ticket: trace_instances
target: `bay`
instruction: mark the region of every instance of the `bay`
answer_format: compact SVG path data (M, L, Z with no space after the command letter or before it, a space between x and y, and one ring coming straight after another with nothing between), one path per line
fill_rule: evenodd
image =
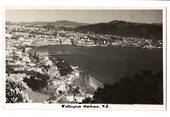
M65 46L61 45L55 45L50 46L46 46L38 47L38 51L41 52L47 51L48 53L52 55L52 57L59 57L64 59L69 64L74 66L78 66L81 71L88 73L93 76L99 81L105 84L111 84L117 81L121 78L127 76L133 76L136 74L140 74L142 70L152 70L154 74L155 73L163 70L163 64L162 59L163 61L162 49L155 49L147 50L139 48L131 48L111 47L80 47L69 45L70 46L66 45Z

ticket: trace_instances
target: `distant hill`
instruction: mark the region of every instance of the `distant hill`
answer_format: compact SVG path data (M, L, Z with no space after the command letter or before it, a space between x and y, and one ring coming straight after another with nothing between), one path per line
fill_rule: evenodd
M18 23L29 25L40 25L44 26L47 25L51 25L57 27L75 27L87 25L89 24L83 23L70 21L64 20L59 20L61 21L50 22L46 21L42 21L30 22L20 22Z
M122 21L115 20L107 23L100 23L88 25L78 27L74 30L81 32L90 32L100 34L114 34L122 36L128 36L149 38L154 39L152 40L162 39L162 24L150 24L138 23Z
M87 23L83 23L70 21L64 20L59 20L61 21L57 21L50 24L52 24L56 26L63 27L69 27L67 26L76 27L80 26L89 25Z

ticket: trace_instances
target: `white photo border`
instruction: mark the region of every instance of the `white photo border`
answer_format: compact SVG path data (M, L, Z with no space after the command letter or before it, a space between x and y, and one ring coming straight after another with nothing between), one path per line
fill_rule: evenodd
M3 8L3 21L4 19L3 26L3 41L4 39L3 46L3 55L5 55L5 20L5 11L8 9L56 9L60 10L59 9L65 10L64 9L87 10L127 10L125 9L132 10L147 10L151 9L154 10L158 10L158 9L163 11L163 35L163 90L163 105L142 105L138 104L130 105L109 104L109 108L77 108L75 109L82 110L110 110L108 111L117 110L155 110L153 111L162 110L166 110L167 106L167 58L166 60L167 56L167 8L165 7L144 7L146 6L138 7L134 6L128 7L87 7L79 7L57 6L7 6ZM13 104L6 104L5 101L5 58L4 59L3 58L4 62L3 68L4 66L2 77L3 77L1 85L2 87L2 108L5 109L28 109L32 110L33 109L53 109L71 110L74 108L62 108L62 106L63 104L49 104L33 103L28 103L30 104L25 103L19 104L21 103ZM101 104L65 104L63 105L74 105L97 105L101 107L103 105Z

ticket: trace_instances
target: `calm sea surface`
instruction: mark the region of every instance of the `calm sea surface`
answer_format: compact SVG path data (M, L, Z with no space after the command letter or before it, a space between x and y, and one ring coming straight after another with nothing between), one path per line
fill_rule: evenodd
M58 57L62 58L66 61L71 65L78 66L81 70L90 74L96 78L98 80L103 83L112 83L119 80L121 78L127 76L133 76L138 73L139 73L143 70L152 70L153 72L157 72L161 71L163 67L162 60L162 49L158 50L145 50L137 48L125 48L105 47L85 47L65 46L45 46L43 47L39 47L38 50L40 52L47 51L50 53L54 54L58 52L58 53L67 54L65 55L53 55L53 57Z

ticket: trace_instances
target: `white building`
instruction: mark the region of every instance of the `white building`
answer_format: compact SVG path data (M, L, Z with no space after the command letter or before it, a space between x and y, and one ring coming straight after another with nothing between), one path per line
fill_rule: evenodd
M72 44L71 39L67 38L62 38L61 40L61 44L66 45L71 45Z
M61 83L57 89L59 91L63 91L63 93L66 89L66 86L64 82L62 85Z
M78 94L76 94L75 99L77 102L81 103L85 98L85 96L84 96L80 93Z
M74 100L74 95L72 94L68 94L66 97L66 98L69 102L73 102Z

